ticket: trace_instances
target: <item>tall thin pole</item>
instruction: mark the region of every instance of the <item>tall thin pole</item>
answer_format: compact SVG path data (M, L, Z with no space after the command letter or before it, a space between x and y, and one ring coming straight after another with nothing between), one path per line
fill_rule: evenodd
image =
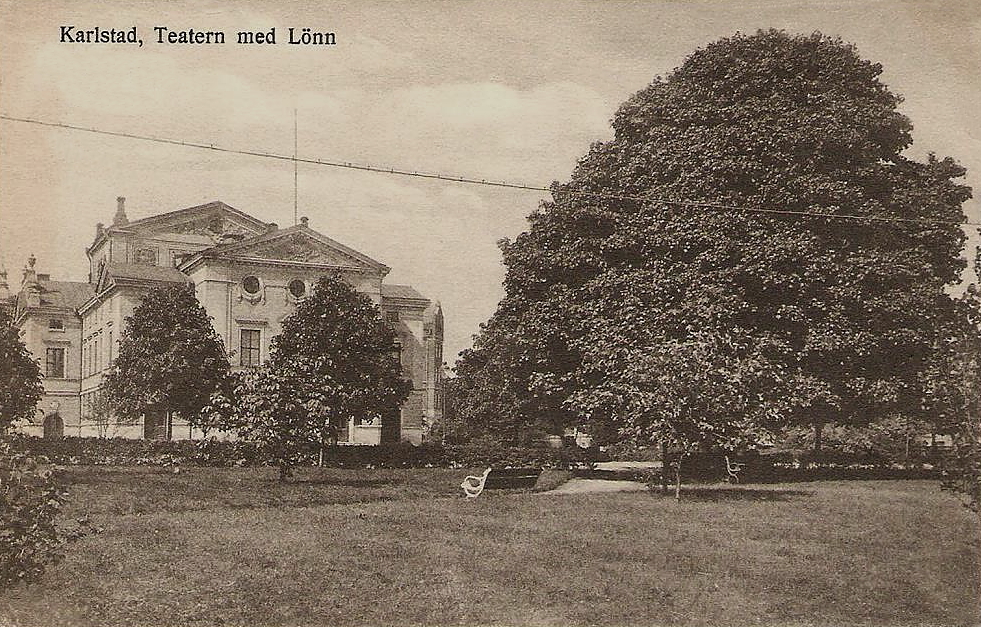
M297 148L298 144L297 121L297 110L295 107L294 112L294 151L293 155L294 171L294 226L298 224L298 163L297 158L298 152Z

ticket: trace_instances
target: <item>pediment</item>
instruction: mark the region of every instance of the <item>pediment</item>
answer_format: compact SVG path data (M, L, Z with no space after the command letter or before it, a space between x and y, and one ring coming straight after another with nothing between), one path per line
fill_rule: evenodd
M304 264L328 267L387 273L387 267L341 244L305 228L297 228L277 232L254 240L217 248L218 257L239 259L245 261L262 261Z
M253 237L269 230L269 225L221 202L214 202L207 204L160 215L130 223L127 228L145 237L164 236L168 234L201 236L213 242L219 242L225 234L244 238Z
M294 233L235 252L236 256L247 256L253 258L282 261L291 261L336 266L349 266L354 265L355 260L348 255L344 255L324 245L301 233Z

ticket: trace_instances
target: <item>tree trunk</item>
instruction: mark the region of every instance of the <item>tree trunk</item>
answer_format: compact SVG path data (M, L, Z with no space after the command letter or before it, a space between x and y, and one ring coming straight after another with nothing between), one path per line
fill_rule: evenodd
M682 459L680 455L675 466L676 483L675 488L675 495L676 501L680 501L681 474Z
M908 469L910 465L911 432L910 420L907 416L905 428L905 440L904 463L904 468Z
M662 441L661 446L661 460L662 464L661 475L661 486L662 494L667 494L668 490L668 480L667 476L668 466L668 448L666 442Z
M279 466L279 482L287 482L292 475L291 466L285 461L281 460Z
M824 424L823 422L815 422L814 425L814 431L815 435L814 442L814 452L816 453L820 452L822 443L822 435Z

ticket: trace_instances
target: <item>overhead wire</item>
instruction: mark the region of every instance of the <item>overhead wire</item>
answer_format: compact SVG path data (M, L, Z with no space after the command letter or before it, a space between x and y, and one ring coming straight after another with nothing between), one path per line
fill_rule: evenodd
M551 193L552 189L548 187L479 178L371 165L331 159L311 158L254 150L236 149L213 144L116 131L0 114L0 119L8 121L129 139L204 150L298 163L392 175L519 190ZM652 196L643 196L571 190L563 190L563 194L600 199L644 202L711 210L753 213L784 216L863 221L885 223L919 224L925 226L981 226L981 222L965 221L961 222L914 218L806 211L732 205L702 201L682 200Z

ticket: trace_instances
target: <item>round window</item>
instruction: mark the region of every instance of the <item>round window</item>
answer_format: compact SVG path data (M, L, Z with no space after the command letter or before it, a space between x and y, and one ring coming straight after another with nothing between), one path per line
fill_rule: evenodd
M250 275L245 277L242 281L242 287L245 292L252 295L258 294L260 290L260 283L259 279L255 276Z
M295 279L290 281L288 285L288 289L291 295L295 298L302 298L306 293L306 286L305 282L299 279Z

